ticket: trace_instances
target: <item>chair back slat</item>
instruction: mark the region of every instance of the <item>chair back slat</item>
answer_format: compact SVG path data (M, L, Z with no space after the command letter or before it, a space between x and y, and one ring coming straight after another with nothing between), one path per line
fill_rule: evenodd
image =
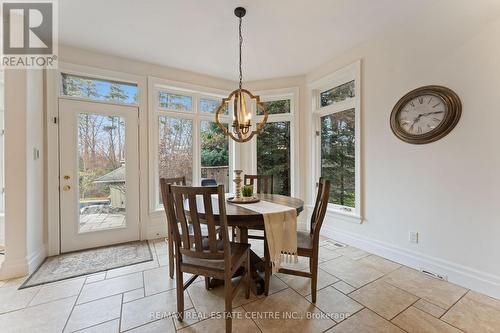
M186 177L184 176L180 176L182 177L165 178L161 178L168 184L174 185L178 185L185 186L186 184Z
M192 242L189 231L189 223L186 217L184 207L184 195L172 192L172 185L170 185L170 191L167 204L174 205L175 209L174 211L175 213L176 221L181 227L181 233L179 237L174 237L174 239L182 239L182 244L179 244L178 248L191 249ZM179 228L174 225L172 229L174 233L179 233Z
M203 196L204 209L206 218L205 221L207 226L208 232L208 239L210 252L214 253L218 251L217 247L216 228L215 222L212 205L212 199L210 194L205 193Z
M256 188L256 193L263 194L272 194L273 192L273 175L245 175L244 178L244 184L247 185L253 185L255 189L255 183L257 183Z
M166 199L164 202L167 212L173 212L175 215L173 220L180 224L181 228L176 227L172 230L177 234L174 238L175 241L176 253L180 254L179 259L182 263L182 257L187 256L195 258L211 260L230 260L230 248L225 207L224 186L220 185L216 187L189 187L185 186L169 185L162 181L162 192ZM219 203L219 219L215 218L212 195L217 195ZM216 227L218 222L220 229L221 238L217 237L219 233ZM202 234L202 230L206 230L206 234Z
M320 178L318 185L318 190L315 204L311 218L310 225L311 223L310 233L312 234L314 242L319 242L320 230L323 223L326 212L328 206L330 191L330 181Z
M200 222L198 214L198 210L197 199L195 194L189 193L191 194L187 194L187 198L189 210L189 214L191 222L193 228L194 240L194 244L197 251L203 251L202 238L202 234Z

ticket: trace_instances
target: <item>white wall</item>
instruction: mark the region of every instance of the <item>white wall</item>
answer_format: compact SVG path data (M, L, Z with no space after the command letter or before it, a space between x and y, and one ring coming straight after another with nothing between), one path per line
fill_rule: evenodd
M44 236L44 226L43 183L44 179L43 150L41 146L43 142L43 71L7 70L5 74L5 188L6 192L5 209L5 233L6 257L0 269L0 278L6 278L18 276L34 271L45 257ZM35 161L33 157L33 147L40 147L41 151L40 159Z
M379 253L418 268L422 267L448 275L451 281L500 297L500 221L498 210L500 199L500 161L499 142L500 106L499 102L500 72L500 2L488 0L470 2L466 0L443 0L400 29L389 31L322 66L307 75L307 80L311 82L356 60L362 59L362 195L364 222L360 224L339 221L331 218L325 222L325 231L329 235ZM463 103L462 117L458 125L449 135L437 142L425 145L410 145L399 140L392 134L389 124L389 117L395 102L410 90L428 84L444 85L457 92ZM409 244L408 231L419 231L420 244ZM308 184L308 199L312 194L312 184Z

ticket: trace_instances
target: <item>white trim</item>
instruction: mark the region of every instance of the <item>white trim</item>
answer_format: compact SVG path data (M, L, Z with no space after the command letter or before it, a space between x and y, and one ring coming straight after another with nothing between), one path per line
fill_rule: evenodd
M46 253L46 248L44 244L43 243L40 247L27 258L28 272L30 274L34 272L42 263L47 256Z
M326 213L325 218L327 219L331 219L337 221L342 221L351 223L360 224L364 221L363 220L361 216L355 214L330 207L328 207ZM315 207L312 205L307 205L305 206L308 210L312 211Z
M148 182L143 171L148 169L148 151L146 146L148 135L148 127L140 124L147 124L148 117L147 108L147 82L146 77L98 68L62 62L59 62L59 69L47 70L47 117L46 121L47 127L47 186L48 230L48 256L60 254L60 227L59 196L59 125L53 122L54 116L59 120L58 99L76 99L68 96L61 96L60 81L62 72L69 74L86 76L95 78L136 84L138 89L137 103L139 118L139 181L140 239L145 239L148 225L148 196L143 194L148 193ZM111 104L108 102L83 99L87 102L93 102Z
M326 115L351 109L355 109L355 207L351 213L347 212L342 212L343 208L337 205L329 204L329 210L331 214L349 217L349 220L361 223L363 214L361 195L362 184L361 171L362 160L361 141L361 119L362 115L361 104L361 59L322 78L308 84L310 91L312 112L309 115L312 126L312 133L309 134L313 137L310 148L312 153L311 163L312 169L309 181L311 185L316 184L321 174L320 157L321 141L321 137L316 135L316 132L321 130L320 118ZM320 93L324 91L351 81L355 80L355 97L324 107L320 107ZM311 192L310 202L314 202L314 191Z
M448 281L459 285L491 296L500 299L500 277L468 267L438 258L402 248L390 244L335 228L331 225L335 222L329 219L323 223L321 235L355 247L399 263L406 266L419 270L423 269L437 273L443 276L447 276Z

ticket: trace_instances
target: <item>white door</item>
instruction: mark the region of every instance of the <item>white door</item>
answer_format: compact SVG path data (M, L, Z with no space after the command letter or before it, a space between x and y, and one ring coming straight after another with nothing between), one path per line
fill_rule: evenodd
M60 207L61 252L65 252L125 242L139 239L139 200L138 107L124 106L82 101L59 99L60 165Z

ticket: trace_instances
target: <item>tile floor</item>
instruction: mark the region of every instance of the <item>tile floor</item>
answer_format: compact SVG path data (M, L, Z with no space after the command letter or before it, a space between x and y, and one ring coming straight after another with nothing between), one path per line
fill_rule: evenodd
M500 300L496 300L450 283L438 280L406 267L352 247L341 247L333 240L321 239L318 302L311 304L309 279L278 274L272 277L271 294L267 297L253 295L247 300L241 292L234 300L233 327L234 332L419 332L500 332ZM170 315L176 310L174 280L169 279L167 265L167 248L162 240L151 241L154 256L154 261L21 290L17 289L25 278L0 281L0 333L43 332L186 332L223 332L224 322L215 312L223 310L223 291L220 287L207 292L201 279L190 286L185 294L186 313L184 322L179 322ZM307 268L307 262L301 259L296 267ZM263 244L254 240L252 247L258 249Z

